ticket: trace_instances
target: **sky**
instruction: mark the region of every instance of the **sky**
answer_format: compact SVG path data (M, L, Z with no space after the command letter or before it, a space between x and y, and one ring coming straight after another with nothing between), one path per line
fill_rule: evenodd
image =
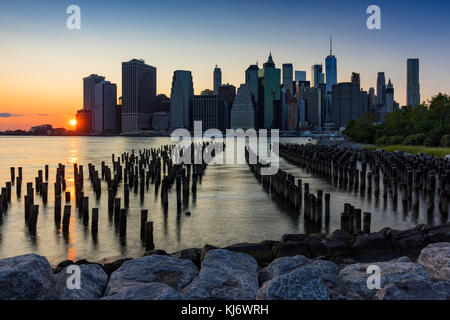
M295 70L306 70L309 81L311 65L322 62L329 53L329 36L333 36L333 53L337 58L338 82L349 82L352 72L361 73L361 86L366 90L376 86L377 72L386 72L386 80L391 79L395 89L395 99L402 105L406 104L406 58L420 58L421 97L424 102L439 92L450 93L450 1L405 1L401 0L377 1L325 0L319 1L287 0L283 1L203 0L126 1L108 0L65 1L61 0L46 1L2 0L0 4L0 130L15 129L28 129L32 126L49 123L57 127L71 128L69 123L78 109L82 109L82 78L94 73L102 75L118 85L118 96L121 96L121 62L138 58L157 68L157 92L169 95L173 72L180 69L192 71L195 95L207 88L212 89L213 70L216 63L222 70L222 81L237 86L244 82L245 69L256 62L261 66L266 61L270 50L277 67L281 68L283 63L292 63ZM81 30L70 30L66 28L67 7L74 4L81 8ZM367 7L374 4L381 8L381 30L370 30L366 27Z

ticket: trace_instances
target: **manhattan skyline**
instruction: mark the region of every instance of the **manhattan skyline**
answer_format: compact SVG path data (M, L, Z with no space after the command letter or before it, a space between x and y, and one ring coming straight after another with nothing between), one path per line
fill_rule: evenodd
M245 70L257 61L261 67L271 50L277 69L285 63L293 63L293 70L307 70L307 80L311 79L311 65L322 64L325 72L325 59L329 52L329 36L333 36L333 53L338 60L337 71L337 82L349 82L352 72L361 73L361 87L365 90L376 86L377 72L385 72L387 82L390 78L395 88L395 98L401 106L406 104L406 59L420 58L421 102L440 92L448 93L450 85L450 62L448 58L450 22L446 20L449 4L435 6L430 3L398 1L394 4L384 1L378 1L382 14L382 30L370 30L366 28L366 8L373 3L344 1L326 1L320 5L304 1L276 3L261 1L214 3L202 1L168 1L163 4L152 2L132 1L126 4L115 1L98 1L94 4L87 1L44 1L38 3L27 1L0 4L0 39L3 45L0 57L2 71L0 75L0 130L15 129L27 129L31 126L46 123L59 127L70 128L69 121L83 104L82 78L95 73L116 84L119 93L122 89L121 63L136 58L144 59L147 63L157 68L157 93L170 96L173 72L177 70L188 70L192 72L195 95L206 89L213 89L213 71L216 64L222 71L222 83L230 83L237 87L245 81ZM66 9L72 3L81 7L81 30L69 30L65 28Z

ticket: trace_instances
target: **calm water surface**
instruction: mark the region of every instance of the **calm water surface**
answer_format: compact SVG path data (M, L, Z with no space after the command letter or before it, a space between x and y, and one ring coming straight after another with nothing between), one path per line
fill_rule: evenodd
M119 154L172 143L169 138L109 137L0 137L0 184L5 187L5 182L10 180L10 166L23 167L22 199L17 199L14 185L12 192L12 203L0 224L0 258L33 252L46 256L52 264L68 259L76 260L84 258L93 261L105 261L123 257L138 257L145 251L140 239L140 208L149 209L149 220L154 221L154 239L156 248L172 252L189 247L201 247L207 243L218 246L224 246L241 242L256 242L269 239L278 240L283 234L310 232L311 228L303 221L303 216L265 191L246 165L210 165L206 170L201 183L197 188L196 198L191 198L185 211L190 211L191 215L177 214L175 186L170 192L168 213L164 214L159 196L151 183L142 204L138 193L130 192L130 202L126 240L120 240L116 229L107 212L107 184L102 182L102 197L96 201L88 180L88 163L93 163L100 172L101 160L111 167L111 154ZM341 212L346 201L365 211L372 212L372 230L378 230L386 226L399 229L409 228L419 223L441 223L440 215L427 216L422 206L418 215L401 207L401 194L396 205L389 199L371 199L358 193L341 190L289 163L281 158L279 167L310 184L310 192L316 192L319 188L331 194L331 218L329 226L322 225L322 231L329 233L339 228ZM36 236L30 236L24 221L24 208L23 197L26 192L26 182L33 182L39 170L44 170L45 163L50 166L48 204L44 206L39 195L34 198L39 207L39 213ZM69 239L64 239L60 228L54 225L54 199L53 186L58 162L66 165L67 190L72 192L72 210ZM85 195L90 197L90 208L99 207L99 229L97 241L91 237L90 227L84 227L74 204L73 163L84 166L85 178ZM287 138L281 141L305 143L304 138ZM118 191L118 197L123 197L122 184Z

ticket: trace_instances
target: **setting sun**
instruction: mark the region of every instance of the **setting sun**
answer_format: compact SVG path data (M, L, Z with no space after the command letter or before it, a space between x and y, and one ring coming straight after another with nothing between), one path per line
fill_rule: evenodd
M70 125L75 126L76 126L77 122L75 119L71 119L70 121Z

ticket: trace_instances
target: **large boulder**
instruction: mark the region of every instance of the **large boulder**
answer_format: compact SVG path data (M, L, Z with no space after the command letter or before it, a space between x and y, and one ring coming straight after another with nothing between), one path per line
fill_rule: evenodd
M431 278L441 280L450 281L450 243L445 242L443 243L438 243L432 244L422 250L419 257L417 262L423 267Z
M201 249L197 248L187 248L189 249L184 249L177 252L171 254L172 257L179 259L188 259L192 261L197 267L200 267L201 262L200 261Z
M450 300L450 282L446 281L432 281L420 279L421 280L403 280L399 282L392 283L377 291L375 298L378 300Z
M262 269L259 273L259 280L261 284L280 276L287 274L298 268L309 266L313 266L317 270L318 270L322 276L329 275L337 275L339 271L338 266L332 262L320 260L313 260L308 258L304 256L299 255L292 257L285 257L279 258L275 260L267 267Z
M424 236L422 232L423 224L411 229L401 231L395 230L388 230L386 234L387 237L391 243L393 248L397 250L401 250L413 248L422 248L425 244L425 240Z
M282 257L275 260L268 266L260 271L259 275L259 279L262 286L258 292L257 299L262 300L328 300L329 296L325 285L321 278L330 276L333 277L337 275L339 271L339 267L330 261L314 260L310 259L304 256L299 255L292 257Z
M136 285L154 282L160 282L168 285L178 291L182 289L192 281L198 275L198 269L190 260L184 259L177 259L170 256L160 255L151 255L127 261L122 264L122 266L111 274L105 293L105 296L116 294L125 289Z
M436 226L431 227L427 226L424 230L424 236L427 242L429 243L446 242L450 242L450 223L447 223L447 224Z
M98 299L102 296L107 283L108 277L107 275L99 265L95 264L86 264L79 266L80 276L80 289L74 288L70 289L67 282L73 283L71 280L75 274L74 270L70 270L71 266L68 266L56 275L55 274L56 282L54 292L55 297L60 300L94 300Z
M392 283L398 282L402 280L410 280L414 281L423 280L430 280L424 269L419 265L413 262L407 257L403 257L401 258L385 262L363 263L354 264L347 266L340 271L338 278L348 284L352 290L361 296L365 299L373 299L378 289L369 289L366 282L371 274L367 273L368 266L375 265L379 267L381 272L381 289Z
M349 284L341 280L337 279L337 277L331 276L326 276L322 278L322 280L326 287L329 295L332 300L365 300L361 296L354 291Z
M124 288L123 290L115 294L108 296L102 298L101 300L185 300L184 296L182 295L171 287L165 284L157 282L152 282L150 283L140 284Z
M213 245L205 244L203 248L201 249L200 256L200 261L202 262L204 259L208 251L216 249L220 249L218 247L214 246Z
M28 254L0 260L0 300L35 300L54 299L51 289L54 287L54 279L52 269L48 261L45 257L34 254Z
M353 251L357 254L363 254L373 252L388 251L392 250L391 244L388 239L387 234L390 229L386 228L378 232L367 234L362 234L357 236L352 246Z
M307 244L302 241L304 240L300 241L291 241L281 242L276 249L276 253L275 257L277 258L284 257L290 257L298 255L302 255L304 256L308 255L308 249Z
M274 251L274 247L280 242L276 241L263 241L258 243L245 243L235 244L224 248L224 249L232 251L244 253L249 255L256 259L259 264L266 263L273 261L275 257Z
M257 300L329 300L328 291L321 278L322 273L311 265L303 268L297 268L289 273L277 277L264 283L258 292L257 296Z
M120 259L110 262L103 264L103 269L108 276L109 276L115 271L122 266L123 263L127 261L132 260L131 258L123 258L125 259Z
M257 278L258 264L254 258L246 254L222 249L214 249L207 252L201 266L200 274L187 287L182 290L182 294L189 299L240 300L254 300L259 287Z

